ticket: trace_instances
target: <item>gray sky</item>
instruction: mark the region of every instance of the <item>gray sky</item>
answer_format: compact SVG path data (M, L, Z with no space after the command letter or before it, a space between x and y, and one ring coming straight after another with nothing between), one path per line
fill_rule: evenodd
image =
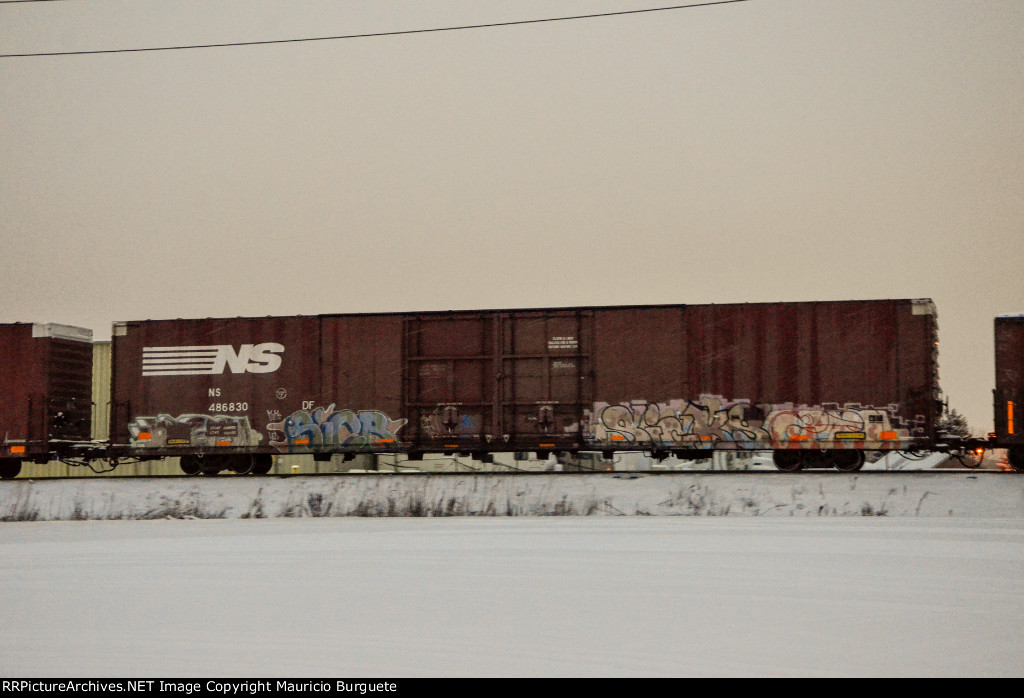
M0 299L0 321L58 322L89 327L106 339L113 320L643 303L713 303L931 297L938 303L942 388L976 430L991 430L992 317L1024 308L1024 4L1018 0L753 0L729 5L534 25L363 39L160 52L0 59ZM585 14L669 5L651 0L506 1L68 0L0 5L0 53L80 51L357 34Z

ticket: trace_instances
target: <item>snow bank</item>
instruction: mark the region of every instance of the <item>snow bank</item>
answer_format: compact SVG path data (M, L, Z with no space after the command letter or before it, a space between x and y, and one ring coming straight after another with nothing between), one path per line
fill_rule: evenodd
M785 473L606 473L357 475L270 477L173 478L16 480L0 483L0 521L191 518L233 519L238 518L381 516L637 516L775 516L1014 517L1024 515L1024 478L1010 473L983 472L970 474L928 473L793 474Z

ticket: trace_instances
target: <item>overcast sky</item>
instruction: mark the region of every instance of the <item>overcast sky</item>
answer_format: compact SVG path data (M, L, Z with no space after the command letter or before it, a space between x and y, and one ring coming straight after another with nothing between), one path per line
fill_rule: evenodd
M992 316L1024 310L1024 7L1020 0L752 0L723 5L572 21L372 38L138 53L0 58L0 321L58 322L88 327L104 340L113 321L161 318L657 303L713 303L931 297L939 309L941 383L951 403L980 431L992 429ZM81 51L320 37L500 22L665 6L665 0L351 0L66 0L0 4L0 54Z

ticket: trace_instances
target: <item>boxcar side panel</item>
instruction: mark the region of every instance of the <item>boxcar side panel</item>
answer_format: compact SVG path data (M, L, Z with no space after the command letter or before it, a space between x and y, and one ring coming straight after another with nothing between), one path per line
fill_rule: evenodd
M689 391L684 370L687 366L688 336L685 320L687 311L686 306L648 308L599 309L594 312L594 391L596 399L606 404L656 403L686 395Z
M935 425L939 416L938 341L937 317L934 304L926 300L917 300L900 307L897 315L899 375L899 392L896 415L908 430L916 448L928 448L933 445Z
M41 407L47 387L42 341L32 339L32 324L11 324L0 326L0 431L3 435L3 447L0 451L0 457L23 457L27 455L43 453L47 450L44 443L45 426Z
M401 317L396 315L354 315L350 316L324 316L321 320L321 374L323 383L318 403L303 407L296 403L290 404L286 422L305 425L300 433L290 428L285 434L288 452L303 452L303 448L324 452L391 451L400 450L407 420L401 416L401 336L402 326ZM311 438L308 444L298 443Z
M322 395L320 321L317 317L293 317L150 321L116 324L113 330L111 443L140 454L165 455L200 452L276 452L275 442L283 441L290 426L285 419L293 405L312 407L324 403L326 396Z
M0 429L3 436L0 457L18 458L44 455L73 441L87 441L90 436L90 420L92 369L91 330L52 324L12 324L0 326Z
M46 378L45 420L47 437L52 441L88 441L91 437L91 414L93 351L91 342L49 337L42 342L42 359L45 365Z
M995 378L994 401L994 425L997 438L1000 443L1008 445L1024 445L1024 385L1024 314L998 316L994 321L995 335Z
M936 405L935 308L928 302L901 300L686 306L597 310L595 326L595 401L584 419L588 445L594 448L697 449L840 448L881 449L924 447L929 443Z

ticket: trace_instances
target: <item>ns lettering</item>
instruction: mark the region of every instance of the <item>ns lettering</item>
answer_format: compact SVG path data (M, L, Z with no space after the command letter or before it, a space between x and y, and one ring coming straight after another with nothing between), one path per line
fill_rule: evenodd
M273 342L255 344L243 344L237 350L231 345L144 347L142 359L142 376L202 375L223 374L227 368L233 373L272 373L280 368L282 361L280 354L286 350L282 344Z

